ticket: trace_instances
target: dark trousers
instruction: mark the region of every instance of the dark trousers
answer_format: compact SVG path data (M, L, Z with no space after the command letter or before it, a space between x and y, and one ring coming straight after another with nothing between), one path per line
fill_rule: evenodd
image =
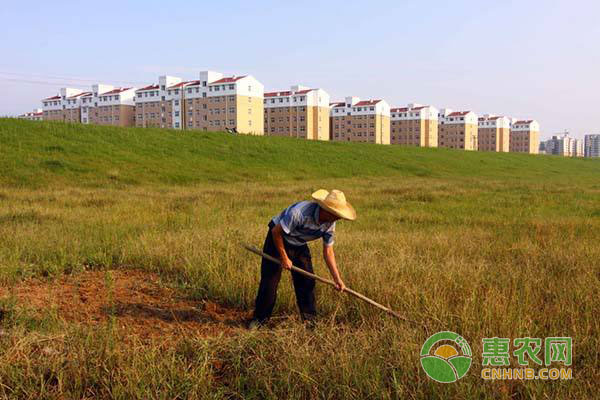
M261 278L255 305L254 318L264 323L271 316L276 300L277 290L283 268L278 264L263 258L261 266ZM316 314L315 295L314 293L315 281L296 272L292 271L291 274L296 296L297 303L303 320L314 318ZM293 246L289 244L284 240L284 246L288 256L294 265L304 270L312 273L313 269L310 251L307 245L297 246ZM263 246L263 252L279 259L280 255L275 245L270 227Z

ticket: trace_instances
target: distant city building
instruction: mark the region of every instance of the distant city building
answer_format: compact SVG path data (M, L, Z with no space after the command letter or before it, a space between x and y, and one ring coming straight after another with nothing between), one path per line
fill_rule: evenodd
M584 137L584 157L600 157L600 134L586 134Z
M544 145L546 154L558 155L568 157L584 157L584 145L583 140L570 137L568 132L565 132L561 134L553 135L551 139L547 140Z
M539 123L534 120L517 120L512 123L510 134L509 145L510 152L521 152L533 154L537 154L539 150Z
M330 139L337 141L350 141L365 142L381 144L390 144L390 108L387 102L383 100L361 100L357 97L350 96L346 98L344 102L332 103L330 110Z
M502 116L497 116L486 114L484 116L478 118L478 137L477 142L479 151L509 152L509 146L510 128L511 122L509 118Z
M453 111L449 109L441 109L438 115L438 146L449 148L469 150L478 150L478 117L473 111Z
M546 143L545 141L541 141L539 147L539 154L547 154L546 151Z
M290 91L281 91L264 93L264 129L265 135L278 136L285 136L315 140L329 140L330 132L329 124L330 114L329 104L330 98L329 94L322 89L313 89L299 85L291 86Z
M18 116L17 118L22 119L37 121L39 121L43 120L43 110L40 108L36 108L38 109L35 109L31 112L27 112Z
M411 103L406 107L391 109L391 144L408 145L423 147L438 147L438 110L434 107Z
M572 157L584 157L584 143L582 139L573 139L571 144L571 148L570 152Z

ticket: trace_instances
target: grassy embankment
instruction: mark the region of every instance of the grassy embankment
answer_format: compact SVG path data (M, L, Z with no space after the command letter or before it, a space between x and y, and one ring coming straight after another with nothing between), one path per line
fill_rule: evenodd
M306 198L318 187L343 189L359 213L358 221L338 223L336 254L347 285L427 325L429 333L447 329L463 334L472 347L475 361L467 376L455 384L441 385L427 378L419 365L419 350L427 335L421 328L397 322L375 310L324 287L318 287L318 303L323 319L314 331L307 331L295 320L295 301L289 279L283 278L275 314L289 317L272 329L223 337L205 337L189 334L147 342L122 337L112 321L101 328L66 322L52 309L42 318L10 295L1 301L4 317L0 324L0 396L16 398L176 398L592 398L599 373L600 207L600 162L514 154L499 154L342 143L315 143L282 138L235 137L225 134L146 129L125 129L0 120L0 282L6 293L28 278L54 279L64 274L80 274L87 270L136 269L156 272L189 299L207 299L235 309L251 310L258 279L258 258L240 249L240 241L261 245L269 218L293 201ZM480 378L483 337L574 336L573 380L557 382L485 382ZM326 275L318 244L312 245L317 274Z

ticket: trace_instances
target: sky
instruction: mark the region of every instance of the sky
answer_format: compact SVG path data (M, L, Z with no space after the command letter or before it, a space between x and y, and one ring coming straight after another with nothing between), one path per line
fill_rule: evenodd
M447 108L539 120L542 139L568 129L575 138L587 133L600 133L597 108L600 103L600 1L492 1L367 1L245 1L155 0L86 2L53 0L21 2L5 1L0 9L0 91L0 115L16 115L41 106L40 99L54 95L64 86L86 89L96 82L138 87L156 82L159 75L167 74L187 79L197 79L199 71L209 69L231 75L251 74L264 84L267 91L287 89L296 84L324 88L335 102L351 95L366 99L384 99L394 108L413 102Z

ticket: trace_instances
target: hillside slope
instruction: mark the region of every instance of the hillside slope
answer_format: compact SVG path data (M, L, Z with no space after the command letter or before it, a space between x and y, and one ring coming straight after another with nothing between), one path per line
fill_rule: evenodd
M120 128L0 119L0 184L12 186L44 186L58 183L74 185L95 186L111 183L130 184L166 184L187 185L204 182L230 182L241 181L260 182L273 179L292 180L311 178L339 178L361 176L404 176L469 178L473 177L514 180L567 182L576 177L579 182L596 180L600 171L600 163L595 160L574 159L518 154L471 152L351 143L312 142L287 138L235 136L218 132L181 131L146 128Z

